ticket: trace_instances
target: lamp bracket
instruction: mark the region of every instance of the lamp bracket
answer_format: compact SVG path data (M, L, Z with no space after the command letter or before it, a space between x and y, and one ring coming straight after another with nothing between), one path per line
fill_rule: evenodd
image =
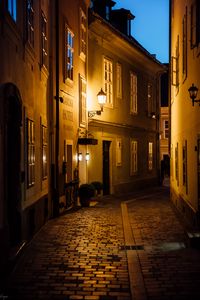
M98 110L94 111L88 111L88 117L91 118L95 116L96 115L101 115L102 110L101 112L101 110Z

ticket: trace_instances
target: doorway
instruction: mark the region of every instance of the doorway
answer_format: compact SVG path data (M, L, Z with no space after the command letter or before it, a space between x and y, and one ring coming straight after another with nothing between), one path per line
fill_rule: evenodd
M5 117L6 115L5 124L4 134L5 148L5 155L4 159L5 167L5 202L7 215L7 219L9 234L9 240L10 246L14 246L18 244L21 240L21 215L20 211L21 193L21 174L20 170L21 158L21 136L22 106L18 96L13 95L6 97L5 102ZM13 86L11 86L11 90L13 90Z
M109 195L110 193L110 149L111 141L103 141L103 194L105 195Z

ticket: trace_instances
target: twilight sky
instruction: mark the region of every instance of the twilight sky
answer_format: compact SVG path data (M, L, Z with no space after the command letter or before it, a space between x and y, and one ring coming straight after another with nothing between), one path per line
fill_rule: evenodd
M122 8L129 9L135 17L131 24L132 28L132 36L145 48L152 54L156 54L156 58L163 63L167 63L169 60L168 56L169 54L169 29L168 25L169 21L169 0L113 0L117 3L112 9L117 9Z

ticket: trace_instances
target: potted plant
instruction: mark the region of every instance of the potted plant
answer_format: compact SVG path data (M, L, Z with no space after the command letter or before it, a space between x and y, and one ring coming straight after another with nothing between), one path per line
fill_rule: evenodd
M103 184L99 181L93 181L91 184L93 185L96 191L96 194L99 195L100 195L101 191L103 188Z
M91 184L81 184L79 188L79 192L78 193L80 201L81 206L88 207L90 205L90 201L91 199L94 195L95 191L95 187Z

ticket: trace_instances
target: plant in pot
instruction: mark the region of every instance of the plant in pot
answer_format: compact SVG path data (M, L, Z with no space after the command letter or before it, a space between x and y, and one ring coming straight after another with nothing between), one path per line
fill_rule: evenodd
M99 181L94 181L90 183L94 186L94 187L96 191L96 194L99 195L100 195L101 191L103 188L103 184Z
M95 187L91 184L81 184L79 188L79 197L81 206L86 207L88 207L90 205L90 201L91 199L94 195L95 191Z

